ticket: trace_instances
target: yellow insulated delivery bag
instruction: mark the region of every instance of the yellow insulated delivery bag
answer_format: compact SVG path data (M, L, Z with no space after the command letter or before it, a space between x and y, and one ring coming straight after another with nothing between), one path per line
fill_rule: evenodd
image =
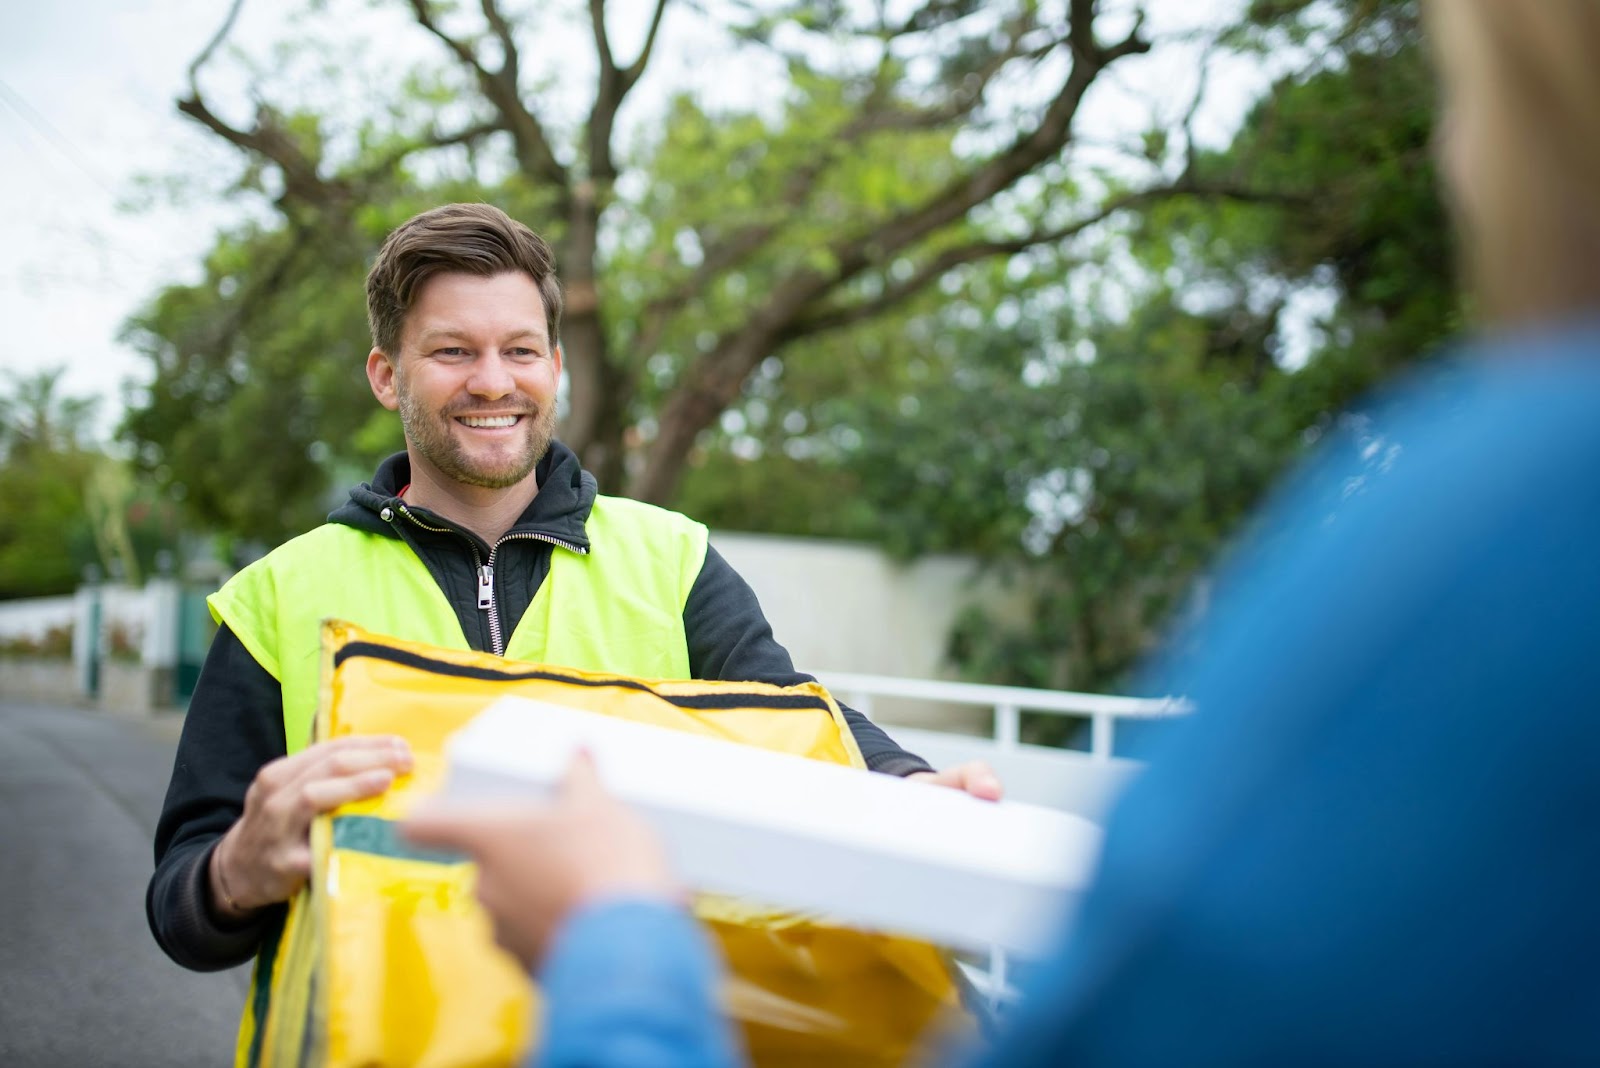
M493 945L490 922L474 897L472 864L412 847L398 835L398 823L443 781L447 737L498 697L516 695L864 769L863 761L836 702L817 684L783 688L757 683L646 680L524 663L374 635L352 625L331 621L323 627L323 674L314 737L393 733L409 740L415 767L380 798L349 804L316 820L312 829L313 867L308 886L291 902L283 927L264 943L241 1031L238 1063L250 1066L510 1066L522 1064L536 1043L537 991L512 958ZM829 925L823 918L781 913L751 902L702 895L694 911L719 943L730 973L721 1001L758 1065L883 1066L912 1060L933 1032L969 1026L947 955L927 943Z

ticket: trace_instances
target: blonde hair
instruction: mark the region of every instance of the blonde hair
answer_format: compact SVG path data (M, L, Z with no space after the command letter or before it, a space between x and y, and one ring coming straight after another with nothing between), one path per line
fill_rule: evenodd
M1468 208L1459 219L1465 271L1484 318L1496 325L1512 325L1600 312L1600 0L1428 0L1425 9L1450 106L1462 113L1453 117L1472 127L1454 178L1472 187L1458 192L1458 205Z

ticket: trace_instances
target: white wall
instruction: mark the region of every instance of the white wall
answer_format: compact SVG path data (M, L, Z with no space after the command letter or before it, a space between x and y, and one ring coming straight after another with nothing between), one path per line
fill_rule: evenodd
M92 604L98 600L102 647L111 628L120 629L146 665L169 667L176 661L175 641L178 586L172 579L156 578L139 587L110 584L80 587L74 595L24 599L0 602L0 639L39 638L53 628L71 628L73 636L74 659L82 662L87 656L87 625L92 616Z
M876 547L860 543L713 531L711 543L753 587L778 640L790 651L797 669L811 673L834 671L929 679L954 679L958 675L944 657L952 624L967 605L980 602L999 614L1019 618L1024 610L1021 592L1002 589L994 579L979 577L979 562L974 558L949 554L929 555L907 563L897 563ZM875 704L874 718L933 727L988 733L988 714L962 706L939 706L886 700Z
M70 595L60 597L34 598L0 602L0 639L39 638L52 628L71 628L76 617L75 598Z
M857 672L920 678L954 678L943 656L952 624L965 606L980 600L1003 611L1018 610L1019 597L999 589L993 581L977 581L977 560L952 554L932 555L901 565L873 546L858 543L713 531L711 543L753 587L779 641L787 647L800 670Z

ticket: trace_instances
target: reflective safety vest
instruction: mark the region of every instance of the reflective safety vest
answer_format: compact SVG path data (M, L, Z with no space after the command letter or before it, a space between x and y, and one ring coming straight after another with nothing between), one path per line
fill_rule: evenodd
M455 610L423 562L404 540L337 524L327 524L290 541L242 570L207 600L214 618L231 629L256 661L281 683L286 744L291 754L307 746L321 686L320 623L327 618L344 619L369 630L450 649L470 649ZM680 514L626 499L598 496L585 525L591 548L586 555L553 545L549 571L505 646L508 659L642 677L688 679L690 670L682 610L703 564L707 545L707 528Z

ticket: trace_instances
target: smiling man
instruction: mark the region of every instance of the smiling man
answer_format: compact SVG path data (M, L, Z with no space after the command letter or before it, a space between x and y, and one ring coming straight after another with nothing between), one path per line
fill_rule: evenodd
M367 278L368 309L374 344L365 369L377 401L400 415L406 443L319 528L292 540L239 573L209 600L219 628L191 701L155 843L157 867L147 893L147 914L156 939L177 963L201 971L248 961L281 926L285 904L310 872L309 826L316 814L384 790L412 759L399 739L366 737L308 744L318 688L320 620L334 616L398 637L588 670L653 677L743 680L789 685L805 681L772 633L748 584L709 546L705 527L674 512L598 493L595 480L553 435L562 357L559 341L561 296L551 249L530 230L491 206L459 203L418 215L389 235ZM1000 785L982 764L935 772L852 709L845 714L869 768L997 797Z

